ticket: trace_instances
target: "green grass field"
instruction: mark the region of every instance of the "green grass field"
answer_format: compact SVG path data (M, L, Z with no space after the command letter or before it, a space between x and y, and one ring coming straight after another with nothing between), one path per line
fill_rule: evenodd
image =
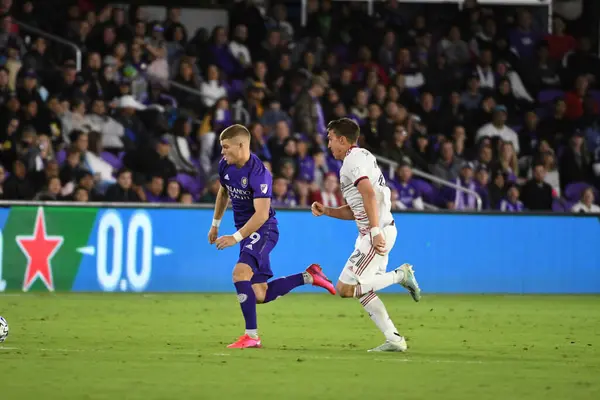
M0 313L10 323L10 334L6 342L0 345L0 400L46 399L262 399L462 399L600 399L600 296L427 296L417 305L406 295L382 295L383 299L400 332L408 338L408 353L373 354L365 351L383 342L382 337L357 301L322 295L289 295L270 304L259 306L259 326L264 348L234 351L224 348L243 331L239 307L235 295L156 295L62 294L58 295L0 295Z

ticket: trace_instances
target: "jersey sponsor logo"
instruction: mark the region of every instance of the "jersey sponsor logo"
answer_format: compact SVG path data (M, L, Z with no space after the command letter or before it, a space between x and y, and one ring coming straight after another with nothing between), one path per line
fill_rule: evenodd
M266 194L268 190L268 185L266 184L261 184L260 187L261 192L264 194Z
M248 181L247 177L242 177L241 179L241 183L242 187L246 188L248 183Z
M230 199L249 200L251 200L251 193L249 190L245 190L233 187L229 185L225 185L228 191L228 192Z

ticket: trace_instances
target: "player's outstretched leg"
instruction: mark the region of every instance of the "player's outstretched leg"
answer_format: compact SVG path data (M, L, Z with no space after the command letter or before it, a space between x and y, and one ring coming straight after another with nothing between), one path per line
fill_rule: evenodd
M411 265L406 263L394 270L383 274L373 276L373 278L363 282L356 286L355 297L360 298L365 294L378 291L394 284L399 284L408 290L414 301L417 302L421 299L421 292L413 270Z
M318 264L312 264L304 272L276 279L269 282L263 303L268 303L288 293L297 287L308 284L324 288L332 294L336 293L333 284L327 278Z
M234 267L233 278L234 284L236 289L238 298L244 318L246 327L245 334L235 342L227 346L229 348L261 348L261 341L258 335L257 327L256 304L256 296L252 286L251 280L253 273L250 265L239 263Z

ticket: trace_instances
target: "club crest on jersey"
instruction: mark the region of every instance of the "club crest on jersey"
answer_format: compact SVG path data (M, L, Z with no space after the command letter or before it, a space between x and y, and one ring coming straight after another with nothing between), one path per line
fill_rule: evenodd
M243 188L246 188L248 183L248 181L247 177L242 177L241 180L241 184Z
M356 177L358 177L360 172L360 168L358 167L356 167L351 170L352 175Z
M261 192L264 194L266 194L268 189L268 185L266 184L261 184L260 187Z

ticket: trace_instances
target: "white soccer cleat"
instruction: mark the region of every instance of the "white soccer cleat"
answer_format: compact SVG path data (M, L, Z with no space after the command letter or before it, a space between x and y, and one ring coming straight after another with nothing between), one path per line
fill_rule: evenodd
M368 352L405 352L407 349L407 344L403 336L400 341L392 341L386 340L386 342L379 346L375 348L368 350Z
M408 290L411 296L415 302L420 301L421 297L421 290L415 277L412 265L406 263L397 268L403 272L403 279L398 283L403 287Z

